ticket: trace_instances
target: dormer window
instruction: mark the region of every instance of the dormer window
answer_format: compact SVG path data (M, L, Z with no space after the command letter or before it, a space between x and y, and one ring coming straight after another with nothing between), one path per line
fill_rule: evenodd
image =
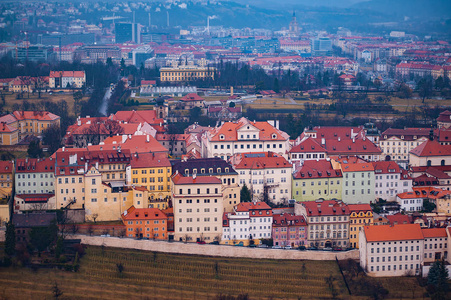
M226 137L222 134L219 136L220 140L224 140L225 138Z
M225 173L228 173L229 172L229 168L225 168Z
M205 173L205 169L203 167L201 170L202 175L203 174Z
M197 169L193 169L193 174L197 174Z
M189 169L185 169L185 175L189 175Z
M221 173L221 168L217 168L217 173Z
M213 173L213 168L209 168L209 173Z
M403 134L401 137L402 141L404 138Z
M414 136L413 139L416 140L417 138L417 136Z
M274 132L272 135L272 139L276 139L277 137L277 136Z

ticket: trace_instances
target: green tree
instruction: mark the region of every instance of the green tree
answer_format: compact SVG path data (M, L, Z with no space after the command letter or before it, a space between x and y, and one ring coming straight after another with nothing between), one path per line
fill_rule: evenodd
M431 96L432 95L433 87L432 79L428 78L423 78L419 81L418 86L418 91L419 95L422 99L422 103L424 103L425 99Z
M428 200L429 199L424 199L423 204L423 212L427 213L431 213L436 207L436 205Z
M448 291L449 290L448 277L449 276L448 271L443 261L435 261L429 271L427 279L428 285L428 291L432 299L445 299Z
M42 157L43 153L42 154L42 150L40 146L39 141L31 141L28 148L27 152L29 157L33 158L37 158Z
M240 194L240 202L251 202L251 195L250 191L245 183L244 185L241 189Z
M190 112L190 122L198 122L199 119L202 114L202 109L199 107L195 107L191 109L190 108L189 114Z
M279 93L280 91L279 82L278 78L274 78L273 88L274 92Z
M5 246L4 250L7 255L11 256L15 254L16 242L15 231L15 227L12 221L11 220L6 224L5 241Z

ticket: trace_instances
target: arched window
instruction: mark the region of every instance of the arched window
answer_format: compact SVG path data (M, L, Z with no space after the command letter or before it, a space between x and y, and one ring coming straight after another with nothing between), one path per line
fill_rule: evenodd
M445 166L445 160L441 160L441 166Z
M427 166L431 166L431 160L428 160L427 162Z

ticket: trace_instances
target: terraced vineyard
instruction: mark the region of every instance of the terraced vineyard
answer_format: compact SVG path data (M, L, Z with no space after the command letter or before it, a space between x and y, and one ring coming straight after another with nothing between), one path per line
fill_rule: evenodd
M62 298L77 299L109 299L126 297L130 299L214 299L220 294L233 295L248 294L251 299L330 299L335 295L340 299L348 299L348 294L336 263L332 261L290 261L235 259L230 259L157 253L118 249L94 247L90 246L81 261L80 271L76 273L42 269L36 272L26 269L0 269L0 298L17 299L43 299L52 297L52 288L56 281L63 294ZM117 264L123 264L123 273L119 273Z

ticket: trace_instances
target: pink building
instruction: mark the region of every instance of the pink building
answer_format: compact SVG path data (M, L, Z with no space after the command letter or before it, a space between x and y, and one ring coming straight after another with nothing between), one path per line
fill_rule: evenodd
M305 219L303 216L299 216L287 213L273 215L272 236L274 245L285 246L290 246L294 248L303 245L307 245L307 224Z

